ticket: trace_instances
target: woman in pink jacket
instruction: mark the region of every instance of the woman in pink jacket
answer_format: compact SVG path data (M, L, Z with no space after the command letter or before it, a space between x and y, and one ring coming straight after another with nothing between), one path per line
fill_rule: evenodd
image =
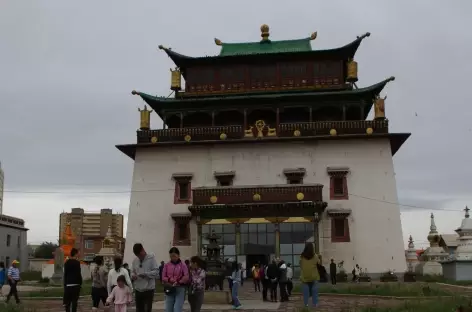
M164 265L162 276L162 281L164 285L165 297L165 312L182 312L187 286L189 282L189 269L180 258L180 253L177 247L173 247L169 250L170 261Z

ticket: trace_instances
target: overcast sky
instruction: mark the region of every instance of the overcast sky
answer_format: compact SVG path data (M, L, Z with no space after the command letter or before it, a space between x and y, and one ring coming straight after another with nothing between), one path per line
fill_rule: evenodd
M114 144L135 143L139 118L137 109L143 102L129 93L134 89L152 94L168 96L171 61L157 46L162 44L190 56L216 55L219 50L213 41L214 36L226 42L260 40L260 24L268 23L272 40L308 37L315 30L319 36L312 44L314 49L333 48L346 44L365 32L373 33L361 45L356 57L359 64L360 86L368 86L394 74L397 80L387 86L386 112L393 132L412 132L412 136L394 157L400 203L424 208L401 207L404 236L413 235L419 246L424 245L429 229L429 214L434 210L439 232L450 233L460 224L466 203L472 207L472 148L470 79L472 72L472 2L467 0L450 2L429 0L417 1L256 1L124 1L66 1L2 0L0 6L0 160L5 173L4 213L26 219L29 242L56 241L58 231L58 214L73 207L82 207L90 211L108 208L127 215L133 161L115 149ZM153 128L161 125L157 115L153 115Z

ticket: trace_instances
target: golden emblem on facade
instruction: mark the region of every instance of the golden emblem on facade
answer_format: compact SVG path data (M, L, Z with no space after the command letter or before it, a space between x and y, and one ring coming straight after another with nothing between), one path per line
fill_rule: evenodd
M210 201L212 204L216 204L218 200L219 199L215 196L211 196L210 199Z
M295 137L299 137L301 134L302 133L298 130L295 130L293 134Z
M179 69L177 68L175 68L175 70L170 69L171 73L171 90L176 91L180 91L181 89L181 73Z
M356 61L352 60L350 60L347 65L347 75L346 80L349 82L357 82L358 80L358 64Z
M261 195L257 193L253 195L253 200L256 201L260 201L261 199Z
M220 139L222 140L226 140L227 139L227 135L225 133L221 133L220 135Z
M381 98L380 96L377 96L375 100L374 107L375 116L374 119L385 119L385 101L387 97Z
M330 131L330 135L335 136L337 135L337 133L336 129L331 129Z
M297 200L302 201L304 198L304 194L300 192L296 195Z
M158 142L158 138L155 136L154 135L151 139L151 143L157 143Z
M191 136L187 134L184 138L184 139L186 142L190 142L191 138Z
M277 135L276 130L275 128L271 128L266 124L264 120L257 120L254 125L255 126L250 126L249 130L245 130L245 137L254 137L258 138L269 137L274 137Z
M366 129L366 133L369 135L371 135L373 132L373 128L370 128L370 127Z

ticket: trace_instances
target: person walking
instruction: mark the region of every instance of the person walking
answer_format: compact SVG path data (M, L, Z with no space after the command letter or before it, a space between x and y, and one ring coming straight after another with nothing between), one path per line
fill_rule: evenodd
M0 298L2 301L4 297L3 292L2 290L4 285L5 285L7 272L6 273L5 266L4 262L0 262Z
M316 307L318 304L318 282L320 278L317 266L320 262L318 256L314 252L314 248L312 243L306 243L305 247L300 257L300 268L301 272L300 279L302 283L302 287L303 299L305 307L308 307L308 301L311 294L313 307Z
M162 261L160 262L159 271L159 280L161 283L162 285L162 274L165 263L166 262Z
M293 289L293 270L291 266L291 263L288 263L287 266L287 295L290 297Z
M182 312L187 285L189 282L189 271L185 264L180 258L180 252L178 248L172 247L169 252L170 261L165 264L163 271L163 280L165 296L165 312Z
M252 269L252 275L254 286L255 292L259 291L260 292L261 292L261 288L260 273L260 269L259 264L256 264Z
M190 259L190 282L188 299L190 307L191 312L200 312L203 303L204 297L205 288L206 268L206 264L199 256L195 256Z
M132 291L134 289L133 288L131 280L127 270L122 266L123 262L122 258L120 257L115 257L114 260L114 268L110 270L108 274L107 285L107 293L110 294L113 289L117 284L117 278L122 275L125 277L126 282L127 286L131 288Z
M280 301L283 302L288 301L287 286L287 266L283 260L282 259L279 263L279 274L278 279L280 294Z
M232 298L232 307L234 310L238 310L242 308L242 306L239 300L238 293L241 281L241 271L240 267L237 262L233 262L232 267L232 273L230 277L232 281L232 288L231 292Z
M102 304L105 305L108 296L107 289L107 281L108 273L103 265L103 257L97 256L94 260L96 266L92 272L91 276L92 280L92 288L91 292L92 302L92 311L96 311L98 309L100 301L102 301Z
M155 289L156 279L158 278L159 270L156 259L154 254L150 253L146 253L142 244L138 243L133 245L133 252L136 257L132 263L131 274L135 291L136 312L151 312Z
M20 261L14 260L11 265L7 272L7 278L9 287L10 285L10 290L8 294L6 299L6 303L8 303L11 297L14 296L16 303L19 304L20 300L18 295L17 284L21 281L20 276L20 272L18 268L19 262Z
M113 289L106 301L107 305L113 302L114 304L114 308L115 312L127 312L127 307L132 301L132 293L131 288L126 285L126 279L124 275L117 276L117 285Z
M268 266L266 273L267 276L269 281L270 299L273 302L277 302L277 291L278 281L279 271L275 258Z
M262 297L263 301L268 301L267 298L267 294L270 284L267 274L268 265L262 265L261 269L260 270L260 275L259 275L262 282Z
M64 263L64 295L63 300L66 312L77 312L78 305L78 301L80 294L82 283L82 279L81 264L78 259L79 253L76 248L72 248L71 250L69 259Z
M330 277L332 285L336 285L337 280L336 279L337 269L336 262L335 264L334 259L331 259L330 268L329 267L330 273Z

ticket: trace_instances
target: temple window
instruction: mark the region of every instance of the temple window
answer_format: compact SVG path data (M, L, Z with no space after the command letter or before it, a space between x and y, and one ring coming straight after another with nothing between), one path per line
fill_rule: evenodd
M172 214L171 216L174 221L174 225L173 246L190 246L191 244L190 225L191 215L185 214Z
M303 184L303 180L306 174L306 169L302 168L297 168L293 169L284 169L283 172L287 180L287 184Z
M348 189L347 182L347 176L349 172L349 168L343 167L328 167L327 171L330 178L330 200L345 200L349 199Z
M174 203L174 204L189 203L191 202L191 181L193 177L193 175L189 173L184 173L180 174L173 174L172 178L175 182Z
M348 217L351 213L351 209L338 209L328 208L327 213L331 220L331 242L350 242L350 238L349 223Z
M235 172L233 171L228 171L224 172L215 172L214 174L215 178L217 181L217 186L231 186L233 185L233 181L235 176Z
M6 246L9 247L11 244L11 235L7 234Z
M94 241L92 240L85 240L84 246L85 244L85 249L93 249L94 247Z

